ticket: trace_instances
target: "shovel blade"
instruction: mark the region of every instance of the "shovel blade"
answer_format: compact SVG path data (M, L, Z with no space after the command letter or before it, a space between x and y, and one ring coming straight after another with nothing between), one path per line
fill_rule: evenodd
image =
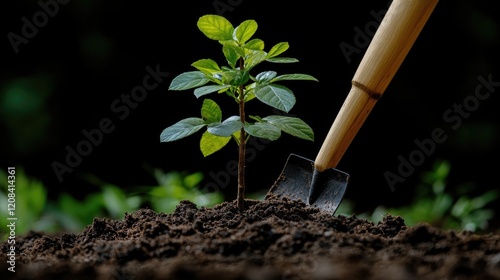
M307 204L318 208L333 215L341 202L348 184L349 178L349 174L333 168L318 172L314 167L314 162L308 159L291 153L288 158L285 166L281 174L269 191L268 193L278 197L287 197L294 200L300 200ZM313 178L314 173L317 178Z

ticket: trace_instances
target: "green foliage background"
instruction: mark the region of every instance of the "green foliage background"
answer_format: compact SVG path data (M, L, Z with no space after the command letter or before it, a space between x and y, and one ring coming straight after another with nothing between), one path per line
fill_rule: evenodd
M165 172L155 168L153 175L159 184L152 186L138 186L129 191L125 191L118 186L104 182L89 173L86 178L101 187L101 192L89 194L84 200L78 200L67 193L62 193L56 201L47 200L47 188L37 179L28 177L22 168L17 170L16 179L16 217L18 217L16 234L22 235L31 230L52 233L64 231L78 232L91 223L95 217L105 217L113 219L122 219L125 213L130 213L142 207L148 207L158 212L171 213L181 200L190 200L200 207L209 207L222 202L224 198L222 193L205 193L197 189L203 178L203 173ZM433 169L421 174L422 182L417 188L418 192L410 205L397 208L380 205L370 213L357 213L354 201L344 200L337 211L336 215L353 215L376 222L380 222L385 214L402 216L408 226L423 222L446 229L465 230L476 232L487 232L495 215L491 207L494 203L498 203L499 191L493 190L476 196L472 194L475 186L470 182L452 188L446 184L451 168L450 162L441 160L436 162ZM6 173L0 170L0 220L7 221ZM249 194L249 198L263 199L265 194ZM0 233L1 240L5 239L8 234L3 227Z
M193 202L199 207L209 207L223 201L223 195L219 193L203 193L197 188L203 177L202 173L164 172L158 169L154 170L154 176L159 184L155 186L139 186L128 191L115 185L103 182L93 175L87 175L87 179L100 186L101 192L88 194L83 200L76 199L68 193L61 193L56 201L47 199L47 188L39 180L28 177L21 167L16 173L16 207L15 211L16 223L16 234L21 235L31 230L49 233L81 231L84 227L92 223L93 219L97 217L106 217L112 219L122 219L126 213L130 213L142 207L147 207L159 212L171 213L181 200L189 200ZM7 177L5 172L0 171L0 220L7 221ZM7 235L6 227L1 227L0 236L2 241Z
M116 122L117 128L64 182L58 182L49 166L53 160L64 161L66 145L73 145L82 139L81 130L95 128L101 118L111 117L109 105L142 81L144 66L160 64L162 70L174 75L188 70L186 63L221 51L219 46L210 46L202 36L196 36L194 21L201 15L215 11L212 1L157 1L125 2L90 0L68 2L16 55L10 47L2 54L0 84L0 177L8 166L17 166L19 234L30 230L78 230L92 222L94 216L120 218L127 211L149 204L159 210L170 212L177 199L196 199L196 190L188 191L182 178L200 171L208 177L210 171L217 172L225 167L227 156L219 162L211 159L205 164L192 151L193 141L184 146L155 144L161 129L185 114L199 112L199 106L178 106L188 99L180 94L173 102L166 82L152 93L122 122ZM493 80L500 80L498 69L500 62L500 20L494 0L458 0L440 2L398 73L343 160L341 169L348 171L354 179L338 213L357 214L377 221L386 212L404 215L408 224L423 220L445 226L482 230L484 223L498 207L498 166L500 131L498 120L499 89L454 131L449 131L449 138L394 194L390 194L381 174L397 164L397 155L414 150L413 140L429 136L430 130L443 125L442 112L473 94L478 82L477 77L492 74ZM388 1L337 1L333 10L327 2L292 3L288 1L246 1L225 11L225 16L235 22L252 17L262 26L258 34L273 44L287 39L293 47L288 52L301 60L301 68L323 82L296 90L308 94L298 97L298 112L316 132L316 139L323 139L350 85L350 80L365 49L355 44L360 32L376 23L373 15L387 8ZM282 166L282 162L290 152L313 156L322 141L305 146L288 138L285 145L270 145L255 160L255 169L266 171L255 178L254 188L270 186L264 180L274 181ZM25 15L29 20L40 8L37 1L10 1L8 8L1 9L3 34L10 32L20 33ZM167 183L147 184L141 189L141 184L148 175L139 171L144 160L162 169L161 174L177 174L171 170L190 170L164 180L184 187L166 188ZM0 220L5 221L5 180L1 177L0 185ZM340 43L350 44L357 49L348 62L338 47ZM94 181L92 187L76 173L90 173L114 183ZM448 159L450 168L433 168L431 163L438 157ZM427 170L440 176L421 178L418 173ZM280 70L295 70L290 63ZM498 221L498 213L488 225ZM444 170L450 170L443 182ZM171 206L161 209L158 204Z

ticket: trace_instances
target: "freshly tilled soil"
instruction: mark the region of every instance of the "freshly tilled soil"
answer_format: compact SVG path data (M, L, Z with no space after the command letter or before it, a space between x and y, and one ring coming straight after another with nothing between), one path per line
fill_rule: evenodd
M269 197L264 201L246 200L246 211L239 211L234 202L225 202L212 208L200 208L188 201L181 202L172 214L157 213L146 208L126 215L123 220L97 218L79 234L65 233L54 235L32 232L16 239L16 273L8 271L7 254L10 245L5 242L1 243L0 272L1 279L114 279L118 280L195 279L410 279L500 279L500 236L493 234L480 235L471 233L439 229L426 224L407 227L402 217L387 215L378 225L356 217L334 216L321 212L298 201Z

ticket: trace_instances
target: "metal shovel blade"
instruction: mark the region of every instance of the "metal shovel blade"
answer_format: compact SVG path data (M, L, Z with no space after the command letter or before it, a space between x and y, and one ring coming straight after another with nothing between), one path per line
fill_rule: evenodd
M291 153L280 176L271 188L268 193L278 197L287 197L293 200L300 200L307 204L318 208L323 211L334 214L342 200L348 184L349 178L348 174L339 170L331 168L320 172L314 168L314 162L306 158Z

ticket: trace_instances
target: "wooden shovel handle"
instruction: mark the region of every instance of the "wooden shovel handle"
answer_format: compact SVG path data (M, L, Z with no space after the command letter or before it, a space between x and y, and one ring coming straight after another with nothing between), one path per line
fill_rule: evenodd
M352 80L352 87L333 124L315 160L315 167L319 172L329 168L335 168L377 101L382 95L403 61L439 0L394 0L388 10L373 38Z

